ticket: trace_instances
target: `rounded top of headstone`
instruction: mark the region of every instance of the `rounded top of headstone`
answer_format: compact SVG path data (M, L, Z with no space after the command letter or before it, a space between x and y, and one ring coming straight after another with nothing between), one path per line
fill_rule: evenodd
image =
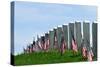
M77 20L74 22L83 22L81 20Z
M54 29L57 29L57 27L54 27Z
M51 31L53 31L53 29L48 30Z
M49 34L49 31L46 32Z
M85 20L82 22L89 23L91 22L89 20Z
M70 21L69 23L76 23L74 21Z
M62 25L58 25L58 27L62 27Z
M93 21L93 23L99 23L100 21L95 21L97 20Z
M65 25L69 25L66 23L62 24Z

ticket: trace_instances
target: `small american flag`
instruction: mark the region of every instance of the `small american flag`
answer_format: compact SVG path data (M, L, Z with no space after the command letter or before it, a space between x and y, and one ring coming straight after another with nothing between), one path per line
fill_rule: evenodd
M58 49L56 48L58 48L57 41L57 36L55 34L54 39L54 48Z
M62 36L61 43L61 49L62 53L64 53L66 48L66 43L64 37L65 36Z
M87 55L88 61L92 61L93 59L94 54L93 53L91 49L88 53L88 57Z
M92 56L90 50L88 53L87 59L88 57L88 61L92 61Z
M46 45L47 41L45 41L44 46L44 50L46 50L46 47L47 43Z
M87 52L87 48L85 47L83 47L82 50L82 54L85 59L87 57L87 53L85 52Z
M48 50L49 46L49 39L46 39L44 45L44 50Z
M48 50L50 44L50 40L48 38L47 42L47 46L46 46Z
M42 46L40 41L38 41L38 45L41 50L42 48Z
M72 36L72 47L73 51L77 52L78 51L76 42L74 38L74 36Z
M63 52L65 52L66 46L66 44L65 39L62 46Z

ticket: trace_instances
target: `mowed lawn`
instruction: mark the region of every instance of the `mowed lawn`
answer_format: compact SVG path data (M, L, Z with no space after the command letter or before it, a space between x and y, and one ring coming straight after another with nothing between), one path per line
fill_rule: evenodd
M77 53L79 54L73 55L73 52L71 50L67 50L62 56L61 53L56 51L44 52L40 52L36 53L38 52L27 54L21 54L14 57L15 63L15 65L26 65L39 64L45 64L58 63L62 63L71 62L75 62L86 61L85 59L84 61L80 52Z

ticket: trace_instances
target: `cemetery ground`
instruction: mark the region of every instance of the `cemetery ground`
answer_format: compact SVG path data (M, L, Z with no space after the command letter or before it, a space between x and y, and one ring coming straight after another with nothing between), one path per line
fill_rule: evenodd
M56 63L60 63L73 62L78 62L87 61L87 59L83 59L82 56L81 52L78 52L78 53L74 55L72 51L73 50L69 50L65 51L65 52L62 56L60 52L53 50L52 51L46 52L38 52L23 54L21 54L14 57L14 61L15 65L27 65L40 64L47 64ZM92 59L95 60L95 58Z

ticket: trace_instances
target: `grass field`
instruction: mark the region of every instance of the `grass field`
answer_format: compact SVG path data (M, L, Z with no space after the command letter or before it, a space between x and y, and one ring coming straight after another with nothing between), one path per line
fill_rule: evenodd
M14 57L15 63L15 65L26 65L39 64L46 64L57 63L61 63L72 62L76 62L85 61L87 60L83 60L82 57L81 53L79 51L77 55L73 55L72 51L66 51L61 57L61 54L59 52L55 51L51 51L49 52L40 52L36 53L35 51L35 53L25 54L21 54Z

